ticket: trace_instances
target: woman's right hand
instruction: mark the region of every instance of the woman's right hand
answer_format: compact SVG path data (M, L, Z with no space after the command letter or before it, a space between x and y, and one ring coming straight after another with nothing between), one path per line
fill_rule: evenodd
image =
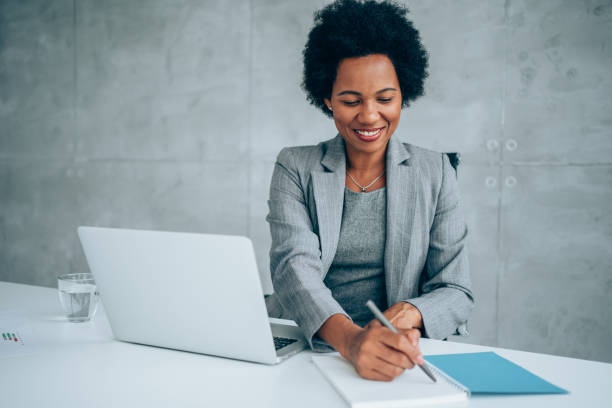
M424 360L418 345L421 332L417 329L411 329L399 330L399 334L395 334L375 320L371 322L364 328L354 324L349 318L341 314L334 314L319 328L318 335L334 348L355 367L359 375L367 379L383 381L390 381L402 374L404 370L413 368L415 364L423 364Z
M423 357L418 346L419 330L402 330L398 335L379 324L371 324L364 328L360 328L345 337L345 345L340 351L345 358L350 361L361 376L367 379L383 381L390 381L404 372L405 369L412 369L415 364L423 364Z

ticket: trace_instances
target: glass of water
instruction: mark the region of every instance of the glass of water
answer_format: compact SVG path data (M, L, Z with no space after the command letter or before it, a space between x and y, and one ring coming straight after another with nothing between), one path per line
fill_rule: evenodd
M99 296L92 273L76 273L74 274L65 274L58 277L58 282L59 298L64 312L70 322L83 322L88 321L94 317L96 311Z

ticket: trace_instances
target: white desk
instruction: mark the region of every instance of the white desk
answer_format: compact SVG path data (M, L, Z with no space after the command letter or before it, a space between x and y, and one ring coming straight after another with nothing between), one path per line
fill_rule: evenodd
M31 354L0 358L0 405L8 407L34 407L49 406L76 407L118 407L123 406L146 407L306 407L329 408L347 406L310 362L311 352L303 352L276 366L268 366L114 341L104 310L100 307L94 321L86 323L70 323L62 319L56 290L46 288L0 282L0 312L11 309L26 311L39 349ZM595 407L612 406L612 364L495 348L423 339L421 345L424 354L470 352L492 350L561 387L570 390L570 395L472 397L469 407Z

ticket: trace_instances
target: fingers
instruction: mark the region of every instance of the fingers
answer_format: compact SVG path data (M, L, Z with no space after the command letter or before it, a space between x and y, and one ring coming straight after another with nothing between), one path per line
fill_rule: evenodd
M383 381L389 381L402 374L404 370L413 368L415 364L423 364L424 360L417 343L421 333L417 330L404 330L397 334L384 327L373 324L359 334L351 348L349 358L361 376L368 379Z
M419 345L419 340L421 336L420 330L416 329L407 329L401 331L401 334L405 336L409 341L413 347L415 354L411 355L411 359L416 363L420 365L424 364L424 360Z
M382 361L393 366L401 368L402 373L404 369L412 369L414 366L414 362L405 354L396 350L385 345L381 345L381 349L378 354L378 358Z
M357 369L358 373L364 378L382 381L390 381L394 378L402 374L406 367L399 366L397 362L393 363L388 361L393 359L388 356L382 359L378 353L370 353L368 354L364 354L360 359ZM412 364L406 356L403 356L403 364ZM383 349L392 350L387 347L383 345L378 345ZM395 351L390 351L401 356L402 354Z
M375 327L382 327L382 324L376 319L374 319L370 321L365 327L367 329Z
M364 369L360 371L357 372L361 375L360 376L366 379L378 381L384 381L388 382L393 380L395 377L390 376L383 374L378 371L371 369Z
M374 361L371 367L375 372L379 373L382 377L386 377L392 379L400 375L404 372L406 368L401 366L396 365L392 363L390 363L384 359L379 357L378 359Z
M416 347L418 347L418 342L421 337L421 333L419 329L403 329L399 330L399 333L407 337L412 345Z
M383 343L389 347L398 351L404 354L414 363L421 365L425 362L424 361L422 354L418 345L418 339L421 333L417 334L418 330L412 329L408 329L401 331L404 333L396 334L391 332L390 330L386 329L384 334L380 338Z

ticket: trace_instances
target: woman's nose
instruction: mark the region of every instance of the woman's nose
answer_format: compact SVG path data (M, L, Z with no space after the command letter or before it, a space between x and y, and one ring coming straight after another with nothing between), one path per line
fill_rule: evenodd
M372 123L373 124L377 122L380 116L375 103L369 101L362 103L358 118L361 123L368 124Z

